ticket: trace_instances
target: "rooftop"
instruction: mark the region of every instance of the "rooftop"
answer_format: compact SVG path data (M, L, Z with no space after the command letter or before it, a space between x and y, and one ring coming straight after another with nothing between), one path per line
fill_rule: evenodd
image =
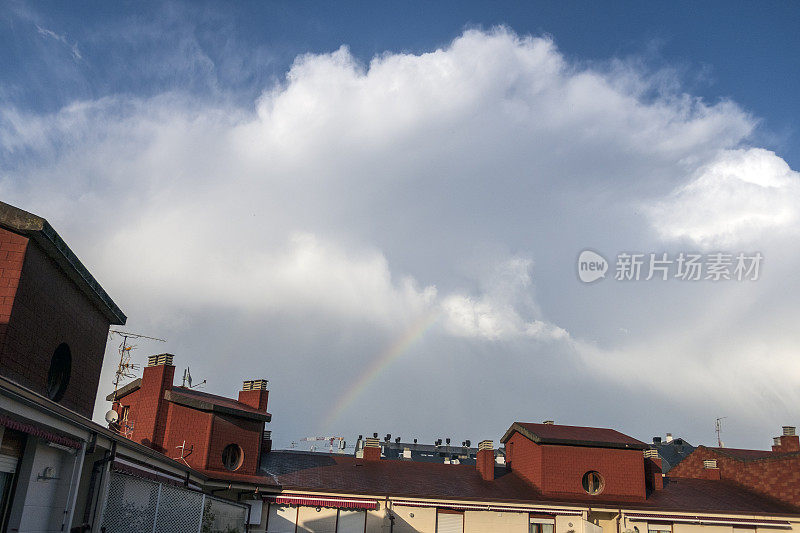
M284 490L299 490L384 496L505 502L523 504L584 504L618 506L654 511L740 513L745 514L797 514L797 509L764 497L726 481L666 478L663 490L652 492L645 501L632 503L606 500L596 496L575 497L568 500L546 497L505 467L496 467L494 481L485 481L474 466L388 460L363 460L349 456L287 451L273 451L262 455L261 472L265 483L278 484Z
M90 299L112 324L122 325L126 324L126 317L120 309L49 223L43 218L0 201L0 227L24 236L36 242L59 266L76 284L83 293Z
M514 432L518 432L534 442L541 444L558 444L578 446L589 446L615 448L643 449L649 449L650 445L612 429L537 423L531 423L515 422L503 436L500 442L505 443L511 437Z

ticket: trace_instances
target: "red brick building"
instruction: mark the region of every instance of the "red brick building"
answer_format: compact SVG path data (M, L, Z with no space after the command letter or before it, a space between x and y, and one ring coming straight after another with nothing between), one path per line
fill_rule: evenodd
M266 380L245 381L236 400L173 384L175 368L172 354L150 356L142 376L107 397L119 415L119 430L127 437L201 471L232 472L255 475L258 469L261 454L270 444L265 438L265 424L272 419L267 411L268 393Z
M785 503L800 507L800 440L794 427L784 426L782 435L774 438L771 450L757 450L699 446L695 451L670 471L670 476L676 478L713 479L727 481Z

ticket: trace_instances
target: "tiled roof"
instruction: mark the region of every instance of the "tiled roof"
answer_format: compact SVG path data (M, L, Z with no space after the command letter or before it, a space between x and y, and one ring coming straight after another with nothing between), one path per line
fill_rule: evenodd
M522 504L611 505L634 509L685 512L691 511L754 514L797 514L797 510L784 504L763 497L726 481L692 479L666 480L664 489L652 492L644 502L617 502L591 496L577 496L568 500L545 497L532 486L504 467L496 467L494 481L484 481L474 466L387 460L367 461L349 456L289 451L273 451L262 455L261 471L265 481L282 486L282 490L298 490L412 498L449 499L503 502Z
M515 422L509 429L501 440L504 444L514 432L518 432L535 442L543 444L558 444L592 446L640 449L648 449L650 445L612 429L563 425Z
M764 450L736 449L730 448L711 447L709 449L722 455L741 460L749 460L770 457L777 455L775 452Z
M183 387L174 387L165 392L165 398L169 401L197 409L218 411L222 413L262 420L267 422L271 419L271 415L251 406L233 399L199 391Z

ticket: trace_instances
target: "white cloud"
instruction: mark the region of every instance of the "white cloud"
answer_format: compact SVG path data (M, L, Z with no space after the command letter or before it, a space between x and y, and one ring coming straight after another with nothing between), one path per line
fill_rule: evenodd
M721 151L712 161L698 169L687 183L676 190L668 197L648 209L652 223L663 237L669 239L685 238L705 248L733 246L742 243L752 244L770 233L784 231L796 232L800 213L800 173L792 170L785 161L772 152L757 148Z
M487 350L501 363L520 352L518 375L555 368L542 387L557 395L586 376L606 375L616 390L641 377L637 364L657 365L668 356L671 380L692 385L709 354L739 345L753 312L730 317L730 347L713 346L713 329L684 327L687 315L700 322L770 287L768 278L736 289L660 290L654 284L623 287L608 279L588 288L574 278L575 253L589 245L603 251L663 245L655 239L688 239L705 247L743 240L754 244L767 233L796 229L797 175L774 153L746 146L756 120L729 101L713 105L681 93L633 65L606 70L573 64L560 54L551 39L519 36L503 27L489 32L468 31L447 46L424 54L386 53L363 65L346 48L297 58L283 82L267 87L252 109L215 96L189 98L176 92L141 99L122 95L75 104L44 115L0 107L0 196L49 219L133 319L202 359L225 336L225 352L261 353L263 337L289 337L279 358L257 359L274 373L272 383L292 383L303 374L306 405L321 405L348 385L346 375L334 380L327 374L370 359L373 346L402 332L422 314L440 313L438 336L419 346L432 375L449 375L453 403L464 408L475 395L457 388L473 379L473 368L448 359L451 350L469 357ZM421 387L419 375L404 381L400 376L379 393L407 395L410 413L439 402L405 390ZM796 344L779 330L770 330L763 343L782 348L772 352L769 368L776 368ZM282 415L299 432L312 433L314 421L292 403ZM620 402L633 406L639 392L602 399L589 407L608 414ZM195 324L209 314L232 318L238 334ZM323 365L332 346L338 348L337 368L306 373L310 353ZM525 398L524 408L534 411L545 396L528 395L527 388L502 390ZM622 341L593 342L592 331L630 331ZM497 363L485 379L503 384L518 377L502 374L510 366ZM241 367L222 367L216 379L240 380ZM769 372L785 391L790 389L795 375ZM760 367L739 347L735 353L755 375ZM732 388L717 387L716 398L730 398ZM713 369L727 370L717 357ZM659 350L647 349L658 338Z

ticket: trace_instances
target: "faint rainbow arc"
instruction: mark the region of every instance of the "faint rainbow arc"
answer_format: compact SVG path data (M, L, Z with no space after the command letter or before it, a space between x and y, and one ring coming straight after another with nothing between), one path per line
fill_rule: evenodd
M334 405L326 417L323 426L327 428L345 412L373 380L395 360L405 352L417 341L422 338L425 333L438 319L438 313L431 312L424 315L412 324L408 329L383 351L372 362L349 388L345 392Z

